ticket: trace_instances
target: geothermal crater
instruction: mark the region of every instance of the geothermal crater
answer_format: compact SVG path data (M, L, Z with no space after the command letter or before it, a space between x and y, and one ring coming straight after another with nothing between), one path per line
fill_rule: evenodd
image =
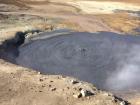
M29 38L25 40L25 43L18 48L18 53L15 59L16 63L25 67L32 68L38 70L43 73L50 74L60 74L65 75L72 76L85 81L93 83L97 86L102 89L111 90L120 90L139 89L140 85L137 81L140 81L140 76L139 78L140 70L140 53L139 55L140 47L140 36L124 36L109 32L90 33L82 32L65 32L61 34L57 34L58 32L61 33L61 30L48 33L43 33L29 39Z

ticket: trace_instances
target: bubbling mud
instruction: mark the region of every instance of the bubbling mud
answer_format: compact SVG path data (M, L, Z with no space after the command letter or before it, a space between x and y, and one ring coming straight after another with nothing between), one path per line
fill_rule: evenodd
M43 73L50 74L58 74L76 77L77 78L94 84L98 87L102 89L111 90L119 90L140 89L140 52L139 54L140 48L140 36L123 36L115 33L107 32L92 33L80 32L69 32L62 34L56 35L57 31L50 33L43 33L31 39L18 48L19 53L16 59L16 63L25 67L26 67L38 70ZM61 33L61 31L58 32Z

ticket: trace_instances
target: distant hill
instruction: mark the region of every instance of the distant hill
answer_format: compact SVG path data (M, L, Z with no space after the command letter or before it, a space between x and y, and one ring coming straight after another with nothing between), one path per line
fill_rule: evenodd
M35 2L41 3L41 2L47 2L52 0L0 0L0 3L13 4L18 6L23 6L23 5L25 6L24 3L35 3ZM115 1L115 2L128 2L128 3L137 3L140 4L140 0L91 0L91 1ZM58 1L59 2L59 0L53 0L53 1ZM86 0L83 0L83 1L86 1ZM81 1L82 1L82 0Z

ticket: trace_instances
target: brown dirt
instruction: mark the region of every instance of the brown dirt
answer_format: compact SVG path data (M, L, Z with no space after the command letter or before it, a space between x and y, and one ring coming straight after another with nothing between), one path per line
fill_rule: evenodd
M121 100L120 102L117 98L114 100L114 96L106 92L98 90L91 84L76 80L80 83L74 84L72 84L71 81L76 79L73 78L54 75L56 76L50 75L42 75L37 72L11 64L4 62L6 61L0 60L0 67L1 65L0 72L0 99L0 104L3 105L16 105L14 104L21 105L45 105L43 104L52 105L120 105ZM79 94L80 90L78 89L83 89L91 91L95 92L93 93L95 94L87 97L84 97L76 98L75 95Z
M136 17L132 17L130 16L126 13L119 13L117 14L102 15L98 15L97 17L99 18L106 24L110 27L114 29L115 30L119 31L120 32L124 32L122 33L135 35L137 34L138 35L140 34L136 32L135 29L139 27L140 27L140 18Z

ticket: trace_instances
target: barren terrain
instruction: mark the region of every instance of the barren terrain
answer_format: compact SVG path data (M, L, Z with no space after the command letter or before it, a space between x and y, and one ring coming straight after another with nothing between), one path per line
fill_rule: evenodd
M15 59L12 54L15 54L14 49L18 50L17 49L17 45L15 48L15 43L18 43L18 37L13 38L18 32L24 33L26 37L26 41L33 44L31 39L33 38L33 41L39 39L41 40L41 35L45 32L47 32L46 37L53 36L57 38L59 34L60 35L67 35L67 32L75 32L100 33L98 32L107 33L114 33L113 35L119 34L120 35L133 35L135 38L135 35L140 35L140 0L100 0L96 1L92 0L65 0L23 0L0 0L0 60L0 105L43 105L47 103L47 105L127 105L127 103L124 104L122 99L117 98L113 95L104 91L100 91L91 84L76 80L79 83L70 82L76 79L69 77L68 78L69 72L65 76L57 75L47 75L50 73L43 75L38 72L6 62L16 63L12 60L16 60ZM112 91L119 96L127 100L134 105L140 105L140 93L133 90L129 91ZM16 59L20 65L25 66L19 63L25 60L27 64L34 62L38 62L45 63L39 58L34 60L30 62L26 61L29 57L33 56L32 51L36 52L38 55L37 49L42 52L41 46L40 48L38 43L39 48L31 49L31 52L24 52L20 53L19 58ZM60 63L64 60L63 57L56 57L55 61L51 55L52 58L48 61L49 66L44 68L55 68L56 72L51 74L59 74L56 68L64 68L68 70L76 66L70 66L65 60L63 67L60 66L58 67L53 63ZM72 46L67 39L66 45L71 45L70 48L63 48L63 46L59 46L64 53L65 57L70 57L76 54L71 50ZM92 95L86 97L80 95L81 89L87 90L93 93ZM50 54L62 55L58 51L56 46L62 43L57 41L55 46L55 41L49 48L53 47L53 44L56 48L55 51ZM93 59L89 58L82 66L78 66L81 70L88 65L88 68ZM85 40L85 42L79 47L83 48L87 47L85 43L91 42L85 38L81 41ZM80 64L82 58L78 54L73 62L74 63L77 59ZM76 48L75 43L79 43L74 36L73 42L74 48ZM100 60L97 62L100 65L104 60ZM103 46L102 44L100 48L109 48ZM23 46L24 45L20 45L20 50L20 52ZM82 71L83 75L88 72ZM138 47L134 48L135 53ZM83 77L82 76L79 72L79 77ZM52 31L57 34L51 34ZM95 79L93 83L97 84ZM101 59L106 58L101 56ZM49 63L49 62L53 61L50 65ZM84 79L80 78L80 79L85 80L89 78ZM132 52L133 55L137 54ZM58 62L55 62L57 58ZM122 83L117 81L115 82ZM110 51L108 54L112 52ZM33 67L29 67L33 69ZM45 66L40 67L41 68Z

